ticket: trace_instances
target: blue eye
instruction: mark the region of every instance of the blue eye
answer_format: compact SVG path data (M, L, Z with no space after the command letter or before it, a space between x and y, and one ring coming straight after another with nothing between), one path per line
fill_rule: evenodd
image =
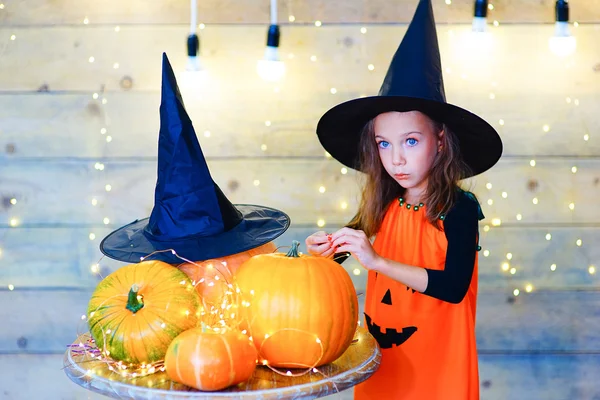
M413 147L417 145L418 143L419 142L415 139L413 138L409 138L405 140L407 141L405 142L409 145L407 146Z
M388 147L389 146L389 142L385 141L380 141L378 144L379 147L384 149Z

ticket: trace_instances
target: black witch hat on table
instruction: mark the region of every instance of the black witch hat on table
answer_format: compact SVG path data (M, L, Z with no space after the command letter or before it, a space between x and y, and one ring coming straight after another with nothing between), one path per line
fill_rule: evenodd
M155 189L155 202L150 217L135 221L109 234L99 246L103 254L117 260L136 263L153 252L172 249L180 256L191 261L199 261L227 256L252 249L274 240L286 231L290 224L289 216L279 210L256 205L235 205L230 202L212 178L191 121L187 113L172 69L167 57L163 52L163 69L160 114L160 124L158 156L158 177ZM181 264L181 259L169 251L155 253L150 259Z
M494 128L480 117L464 109L446 102L436 28L432 9L431 0L420 0L412 20L402 41L393 58L378 95L351 100L335 106L323 115L317 126L317 135L325 150L344 165L360 171L358 146L360 135L366 123L381 113L392 111L420 111L437 121L446 124L459 139L461 154L473 173L463 178L479 174L489 169L499 160L503 148L501 140Z

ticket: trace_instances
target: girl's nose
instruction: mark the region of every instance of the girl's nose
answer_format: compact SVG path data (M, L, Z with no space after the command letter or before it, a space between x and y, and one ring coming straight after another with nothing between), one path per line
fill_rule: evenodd
M396 151L394 151L392 161L394 165L403 165L406 163L405 159L401 153L402 152Z

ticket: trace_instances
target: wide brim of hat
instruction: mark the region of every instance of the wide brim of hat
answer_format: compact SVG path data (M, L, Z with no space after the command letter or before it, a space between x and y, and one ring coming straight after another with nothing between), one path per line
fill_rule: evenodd
M148 260L158 260L173 264L179 264L185 261L167 250L173 250L181 257L191 261L200 261L222 257L250 250L272 241L284 233L290 225L290 217L281 211L266 207L254 205L241 205L235 204L236 208L242 213L243 217L242 221L232 229L212 236L193 236L170 241L161 241L151 240L144 232L150 218L135 221L114 231L104 238L100 245L101 252L108 257L122 262L136 263L154 253Z
M396 96L372 96L355 99L339 104L328 111L321 117L317 126L317 134L320 141L325 150L344 165L360 171L358 156L359 138L366 123L381 113L392 111L421 111L433 119L448 126L459 139L462 157L471 169L471 173L463 178L480 174L495 165L502 155L503 147L500 137L494 128L482 118L471 112L460 107L447 103L412 97Z

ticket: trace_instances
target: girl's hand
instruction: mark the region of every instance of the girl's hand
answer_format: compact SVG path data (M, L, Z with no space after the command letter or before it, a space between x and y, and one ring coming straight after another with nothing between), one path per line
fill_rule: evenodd
M331 239L331 235L328 235L326 232L320 231L309 236L305 239L305 243L308 253L314 256L318 256L327 257L333 256L336 251L335 247L332 246Z
M366 234L362 231L345 227L332 234L332 239L333 247L336 248L335 252L349 252L367 269L374 269L374 267L381 258L374 250Z

